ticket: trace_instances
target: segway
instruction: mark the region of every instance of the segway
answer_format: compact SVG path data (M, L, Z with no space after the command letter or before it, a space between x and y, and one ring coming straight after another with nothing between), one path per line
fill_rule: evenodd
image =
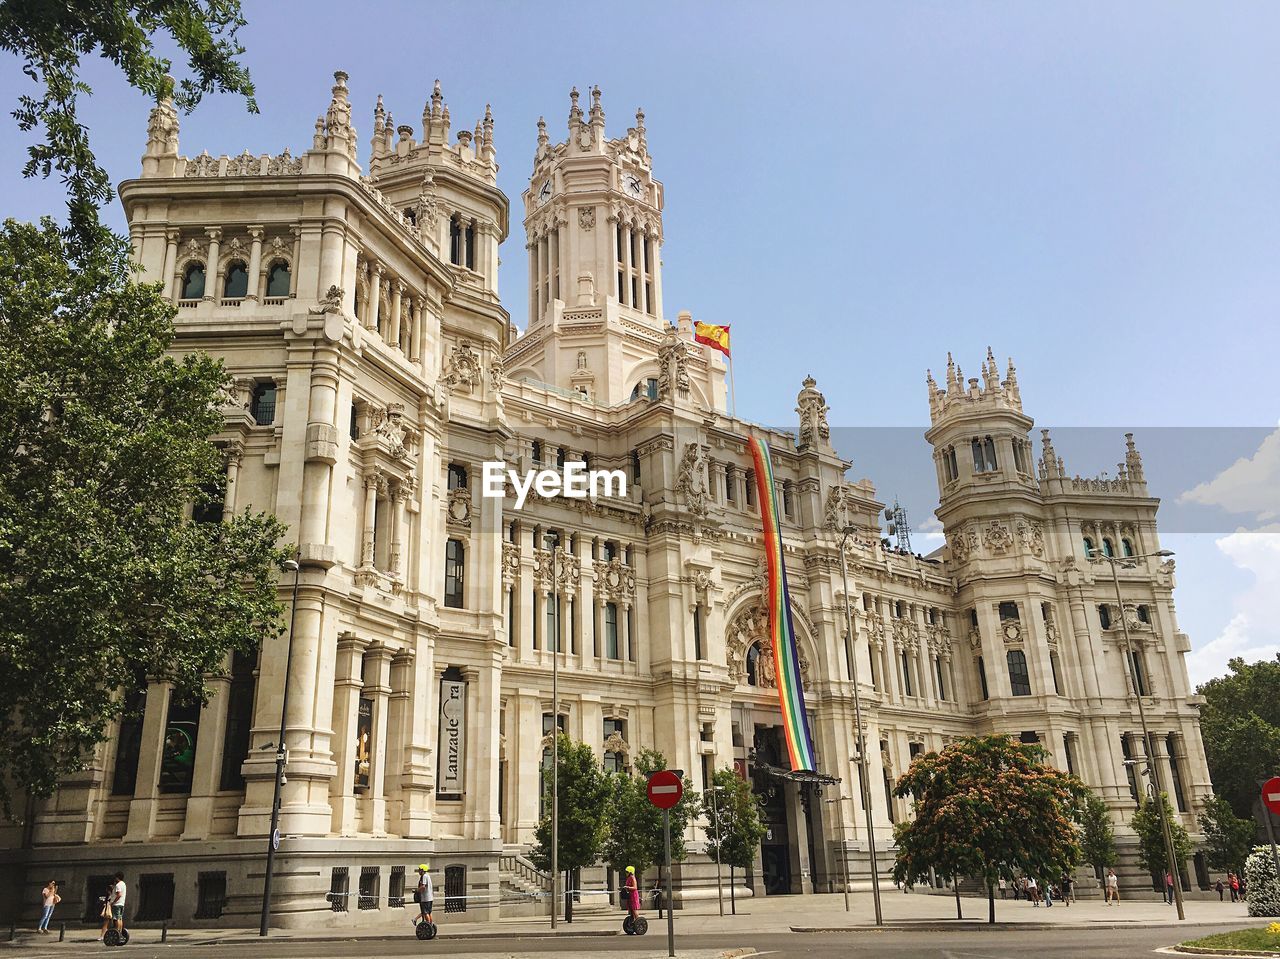
M130 935L128 929L124 928L117 930L113 924L104 935L103 941L106 946L122 946L127 945L130 939Z
M648 930L648 923L646 918L638 915L633 919L629 913L623 920L623 932L628 935L642 936L646 934Z
M415 935L418 940L427 941L436 938L438 930L436 924L422 917L415 925Z

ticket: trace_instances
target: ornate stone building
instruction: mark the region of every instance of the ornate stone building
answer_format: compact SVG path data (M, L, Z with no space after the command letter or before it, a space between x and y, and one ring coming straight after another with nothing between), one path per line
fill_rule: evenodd
M301 564L293 647L276 916L286 925L385 921L417 862L430 861L446 908L490 918L545 881L524 859L537 824L548 733L556 722L619 770L643 747L658 748L700 788L712 768L732 765L756 784L771 828L747 882L761 895L836 889L843 849L855 887L866 886L866 842L855 771L853 657L859 657L877 836L887 857L893 823L911 812L888 788L916 754L968 734L998 731L1037 741L1102 794L1115 814L1130 889L1142 887L1127 826L1139 786L1125 758L1142 753L1129 677L1136 668L1155 732L1155 754L1187 828L1211 791L1173 603L1173 563L1144 560L1121 573L1125 602L1116 608L1109 572L1085 560L1086 544L1124 555L1158 550L1156 510L1131 436L1117 479L1070 478L1045 431L1037 459L1012 363L1002 378L991 351L968 382L949 359L945 385L929 380L930 425L947 547L924 559L888 548L878 521L885 506L833 448L823 393L804 377L793 432L772 431L728 416L721 355L693 342L690 313L668 322L662 298L663 185L654 178L642 112L622 137L609 138L599 92L572 93L566 140L555 143L540 119L530 184L521 198L529 259L527 328L519 334L497 296L498 246L508 235L509 200L497 187L493 117L456 132L438 82L416 127L396 124L379 99L364 168L341 72L308 149L295 154L182 157L171 103L152 111L141 175L119 187L139 262L177 306L178 349L214 352L236 377L221 436L229 472L223 514L270 508L289 524ZM69 909L83 908L103 873L127 871L135 917L246 923L258 909L288 637L230 661L203 709L173 700L166 685L141 678L129 693L142 718L123 722L88 765L4 842L25 896L50 874L64 880ZM769 775L785 763L764 612L762 530L745 437L756 433L773 446L801 667L821 768L841 782L818 789ZM498 459L519 470L576 463L626 471L627 497L502 499L480 495L480 465ZM856 635L845 636L838 533L857 527L847 547ZM683 896L715 895L696 830ZM1139 641L1135 660L1124 659L1118 626L1125 616ZM561 714L554 721L549 673L559 656Z

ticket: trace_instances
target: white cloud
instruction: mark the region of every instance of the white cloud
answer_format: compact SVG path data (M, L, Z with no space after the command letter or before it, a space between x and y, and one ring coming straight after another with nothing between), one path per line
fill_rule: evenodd
M916 551L922 553L927 553L943 545L945 540L942 524L936 517L929 517L918 529L912 532L915 539L913 545Z
M1195 685L1226 672L1228 659L1238 656L1250 662L1273 657L1280 651L1280 524L1272 524L1255 531L1241 530L1214 541L1218 550L1237 567L1252 574L1254 580L1250 587L1235 596L1232 601L1232 617L1217 637L1187 655L1187 665L1191 683Z
M1218 507L1233 513L1253 513L1259 522L1270 522L1280 519L1280 428L1266 437L1252 456L1238 460L1211 480L1181 494L1178 502Z

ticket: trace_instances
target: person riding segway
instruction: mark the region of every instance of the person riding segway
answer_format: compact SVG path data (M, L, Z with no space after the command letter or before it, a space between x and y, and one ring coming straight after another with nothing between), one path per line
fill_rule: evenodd
M647 932L648 926L647 920L638 914L640 906L640 894L634 866L626 866L626 877L623 887L623 894L627 897L628 915L623 922L623 930L628 935L643 935Z
M426 864L420 864L417 868L418 882L413 894L414 902L418 904L421 913L413 919L416 935L419 940L430 940L435 938L438 930L432 919L433 903L433 884Z

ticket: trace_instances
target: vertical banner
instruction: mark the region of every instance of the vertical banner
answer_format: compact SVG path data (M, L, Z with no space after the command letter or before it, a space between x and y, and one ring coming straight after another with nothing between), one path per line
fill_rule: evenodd
M465 754L466 682L443 678L440 683L437 788L437 798L461 800L464 789Z
M761 512L768 573L766 604L768 608L771 640L776 672L776 683L791 768L795 771L813 771L815 764L814 753L801 680L797 644L790 606L780 527L779 491L775 482L768 444L751 436L748 442L754 464L755 480Z
M365 792L370 786L372 739L372 721L373 699L361 697L358 704L355 749L354 787L356 791Z

